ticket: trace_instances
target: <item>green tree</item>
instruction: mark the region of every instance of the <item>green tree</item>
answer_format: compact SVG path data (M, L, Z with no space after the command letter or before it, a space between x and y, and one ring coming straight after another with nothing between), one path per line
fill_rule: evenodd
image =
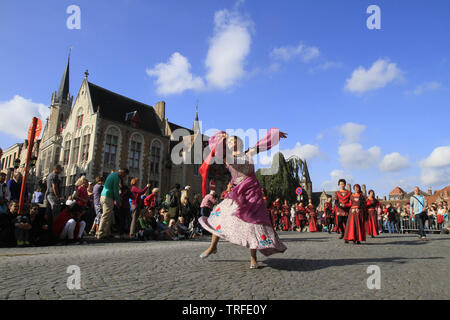
M267 190L268 201L273 202L276 198L280 198L282 201L287 200L291 204L297 201L296 189L300 186L300 178L298 173L302 168L302 159L294 158L287 162L282 153L278 153L274 155L271 168L271 174L263 174L263 171L268 169L257 169L256 176L261 186ZM307 196L303 195L303 201L307 201ZM278 161L278 170L275 170Z

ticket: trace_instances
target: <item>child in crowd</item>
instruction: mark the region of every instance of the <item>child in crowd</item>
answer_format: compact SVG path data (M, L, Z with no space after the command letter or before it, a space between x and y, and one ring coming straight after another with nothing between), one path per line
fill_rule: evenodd
M151 224L151 213L147 210L142 210L143 215L138 218L137 228L138 232L138 239L143 241L148 240L155 240L159 239L159 233L154 229L153 228Z
M18 202L12 201L9 206L10 213L15 216L15 235L18 247L26 246L30 245L30 231L32 228L29 216L26 214L24 209L19 215L18 212L19 207Z

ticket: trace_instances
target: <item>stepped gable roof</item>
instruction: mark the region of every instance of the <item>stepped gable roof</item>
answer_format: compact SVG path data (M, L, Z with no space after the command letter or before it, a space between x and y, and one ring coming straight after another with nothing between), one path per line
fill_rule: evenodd
M428 197L426 197L427 202L430 204L431 204L438 201L438 200L440 196L442 200L450 201L450 186L448 186L440 190L435 191L433 195L431 195Z
M138 128L157 135L162 135L162 134L159 124L158 117L153 107L118 94L88 82L88 85L94 112L99 112L101 118L107 119L125 124L129 124L126 119L128 113L132 113L136 111L139 119L139 123Z
M391 191L389 195L403 195L407 193L402 189L399 187L394 188L392 191Z

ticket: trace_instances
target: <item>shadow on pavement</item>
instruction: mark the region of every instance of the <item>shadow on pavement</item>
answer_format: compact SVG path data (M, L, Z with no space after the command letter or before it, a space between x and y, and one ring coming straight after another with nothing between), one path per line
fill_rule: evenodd
M333 267L347 266L348 265L387 263L391 263L402 264L407 263L407 260L419 260L416 258L391 257L389 258L374 258L352 259L354 258L346 259L337 259L331 260L319 259L315 260L307 259L268 259L262 262L268 267L279 270L288 271L295 271L304 272L318 270ZM420 258L420 260L437 259L443 259L443 257L429 257L425 258Z

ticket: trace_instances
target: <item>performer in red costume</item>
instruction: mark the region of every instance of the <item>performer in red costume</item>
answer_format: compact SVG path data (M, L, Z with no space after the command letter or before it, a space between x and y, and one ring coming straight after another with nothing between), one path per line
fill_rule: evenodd
M327 196L327 200L324 204L325 223L327 227L328 233L331 234L332 228L335 224L335 213L332 207L332 196L328 195Z
M280 214L281 206L281 202L279 198L277 198L273 204L272 207L272 216L274 228L274 230L279 230L280 221L281 213Z
M307 222L306 211L306 210L302 202L299 202L296 209L296 222L298 227L297 231L300 232L302 232Z
M361 244L361 241L366 241L365 221L366 209L366 200L364 196L361 192L361 187L357 184L355 184L354 189L355 192L351 195L350 199L351 203L351 207L346 225L345 232L345 243L348 243L348 241L353 241L354 243Z
M309 214L309 232L316 232L318 231L317 226L317 214L316 209L312 203L312 199L309 199L309 203L306 209L308 214Z
M373 238L378 235L379 235L378 230L378 208L380 204L378 200L375 197L375 193L373 190L369 190L369 195L366 202L367 211L368 211L367 217L366 226L365 226L367 234L371 236Z
M341 232L340 240L344 238L345 229L349 212L351 205L350 199L351 195L351 192L345 189L346 183L346 179L340 179L338 183L340 190L336 192L335 197L336 213L338 220L338 232Z
M281 212L282 218L281 216L282 230L285 231L289 231L290 227L290 207L286 199L282 207L282 214Z

